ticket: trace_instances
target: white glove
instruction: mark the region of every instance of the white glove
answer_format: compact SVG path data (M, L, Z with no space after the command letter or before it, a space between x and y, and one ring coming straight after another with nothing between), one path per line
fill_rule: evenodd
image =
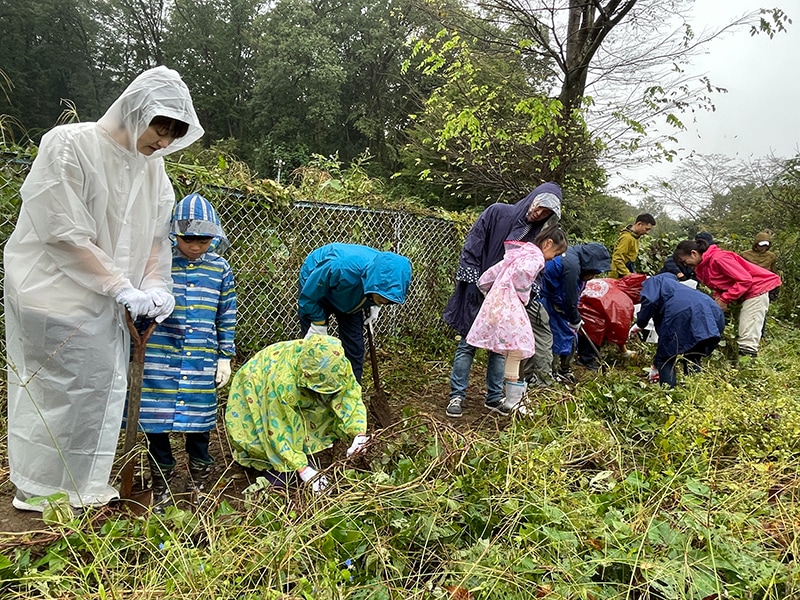
M304 338L304 339L308 339L311 335L328 335L327 325L317 325L312 323L310 326L308 331Z
M629 339L638 333L642 331L642 329L636 324L635 324L630 328L628 336Z
M218 388L225 386L229 381L231 374L231 360L226 358L219 358L217 362L216 376L215 379Z
M364 320L364 324L368 326L373 326L377 320L379 313L381 307L377 305L369 307L369 313L368 317Z
M576 323L571 323L567 325L572 329L572 330L577 331L581 328L584 323L585 322L581 319Z
M354 439L351 445L346 452L346 456L349 457L364 450L364 447L369 440L370 436L363 434L357 434Z
M312 492L318 493L324 490L328 485L328 479L323 475L319 475L318 471L309 466L300 471L299 475L302 481L305 483L311 482Z
M147 312L147 317L154 318L157 323L161 323L173 312L175 305L175 297L165 289L156 288L146 291L149 297L153 303L153 307Z
M126 307L134 321L139 317L147 315L153 306L153 302L148 294L135 288L129 286L123 288L116 293L115 298L116 302Z

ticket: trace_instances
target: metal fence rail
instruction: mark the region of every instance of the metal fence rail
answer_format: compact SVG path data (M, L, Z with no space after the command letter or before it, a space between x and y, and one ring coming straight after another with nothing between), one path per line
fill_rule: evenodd
M240 358L245 359L268 344L297 337L300 333L297 312L297 282L300 266L309 252L327 243L340 242L361 244L406 255L412 263L413 275L408 297L405 305L385 307L377 323L378 340L385 336L443 334L448 330L440 317L450 292L461 246L455 225L444 219L417 216L403 211L374 209L316 202L297 202L287 207L279 207L262 199L222 188L197 186L196 191L207 197L217 209L224 229L232 244L225 256L231 264L235 277L239 310L236 340ZM30 166L28 162L14 158L0 159L0 244L4 244L13 229L20 203L19 188Z

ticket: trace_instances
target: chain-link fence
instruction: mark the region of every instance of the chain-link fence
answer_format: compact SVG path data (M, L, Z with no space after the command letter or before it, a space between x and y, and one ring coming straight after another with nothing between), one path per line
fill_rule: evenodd
M361 244L406 255L412 263L413 275L408 297L404 305L384 307L377 323L377 340L384 336L426 336L443 334L448 330L440 317L452 287L452 277L456 269L461 243L455 225L444 219L416 216L403 211L370 209L345 205L310 202L297 202L290 206L279 206L259 197L245 195L231 189L198 186L196 191L207 197L218 210L223 227L232 244L226 255L235 275L239 310L236 340L240 358L245 359L268 344L299 336L299 324L297 313L297 283L300 266L309 252L327 243L342 242ZM0 158L0 244L4 244L13 229L20 203L19 188L30 166L29 162L15 157Z

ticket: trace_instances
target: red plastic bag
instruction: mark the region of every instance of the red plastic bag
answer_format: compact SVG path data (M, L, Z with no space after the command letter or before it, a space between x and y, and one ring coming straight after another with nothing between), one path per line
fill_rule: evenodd
M578 308L584 323L583 327L586 334L596 346L600 347L605 341L621 345L627 342L629 329L634 315L634 303L626 292L619 288L619 280L602 278L588 281L581 295ZM646 277L642 275L642 281Z
M617 287L622 291L637 305L640 301L640 295L643 284L647 277L645 274L633 273L625 276L617 280Z

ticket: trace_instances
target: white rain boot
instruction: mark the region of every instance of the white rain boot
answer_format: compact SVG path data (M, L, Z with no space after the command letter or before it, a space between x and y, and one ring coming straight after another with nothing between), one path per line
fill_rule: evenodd
M527 387L525 382L519 382L505 381L505 401L499 408L497 412L499 412L505 416L509 415L512 411L517 410L520 406Z

